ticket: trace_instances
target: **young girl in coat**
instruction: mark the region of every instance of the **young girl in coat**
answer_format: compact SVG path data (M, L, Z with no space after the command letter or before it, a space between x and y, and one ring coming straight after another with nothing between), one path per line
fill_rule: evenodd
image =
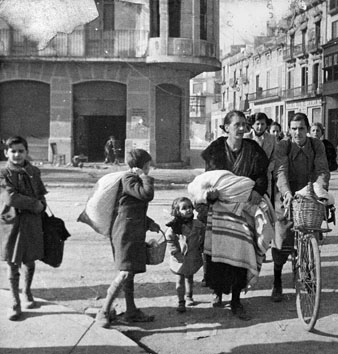
M40 172L38 168L31 165L27 159L28 151L28 145L26 140L18 136L7 139L4 152L8 160L5 168L0 171L0 226L1 248L1 260L7 262L10 293L12 302L7 314L8 320L19 320L21 313L21 308L29 309L35 307L36 304L31 292L31 286L35 270L35 260L42 259L44 254L43 243L43 236L41 212L45 209L46 203L44 196L47 192L40 178ZM19 291L20 269L23 275L22 304L19 295Z
M181 197L173 200L171 215L175 218L165 225L169 227L168 228L166 235L170 252L170 269L176 276L176 287L178 298L178 303L177 312L183 312L187 311L185 305L192 306L195 304L193 298L193 275L200 269L203 264L202 254L203 250L204 236L205 228L202 222L194 218L194 208L191 200L185 197Z
M160 226L147 216L148 203L154 198L154 179L148 175L150 169L151 157L145 150L139 149L130 150L127 162L130 168L122 177L120 186L121 192L119 197L117 215L112 229L111 238L116 269L120 271L108 289L106 298L102 307L97 314L96 321L99 326L106 328L110 326L110 322L115 315L115 311L111 311L112 305L123 286L125 295L126 307L125 319L130 322L145 322L152 321L155 317L144 314L141 310L137 308L134 302L134 274L146 272L146 246L145 239L147 230L158 232L160 231Z

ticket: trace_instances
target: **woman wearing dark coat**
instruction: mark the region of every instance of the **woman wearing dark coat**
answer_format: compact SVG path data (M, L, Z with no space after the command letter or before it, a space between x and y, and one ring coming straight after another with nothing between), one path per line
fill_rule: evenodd
M139 149L134 149L129 152L128 163L130 170L124 174L121 180L121 191L118 202L117 215L112 229L111 238L115 263L115 268L120 271L107 291L107 295L103 305L96 317L96 321L98 325L105 328L110 326L110 322L115 314L111 309L113 302L123 287L125 293L126 307L126 312L125 317L127 321L134 322L145 322L153 320L153 316L146 315L141 310L136 308L134 301L134 275L146 271L146 246L145 239L147 230L159 232L160 228L154 221L147 216L148 203L154 198L154 179L148 175L150 169L151 157L145 150Z
M220 127L226 132L227 137L220 137L209 145L202 153L202 157L205 161L206 165L206 171L217 170L227 170L239 176L243 176L251 178L255 183L251 196L249 201L253 204L258 204L263 196L266 192L268 183L267 174L267 170L269 162L264 151L255 141L248 139L243 139L246 126L246 120L244 114L239 111L230 111L224 119L224 125ZM249 319L244 310L240 300L240 292L247 286L247 270L228 264L212 261L211 256L206 255L206 284L214 291L215 297L213 301L213 307L222 307L222 293L227 294L232 293L231 308L233 313L243 319ZM217 199L217 194L213 191L209 193L208 198L211 203Z
M324 126L319 122L315 122L311 125L310 129L310 133L311 137L319 139L323 142L325 149L327 159L329 168L329 171L333 171L337 170L338 165L337 164L337 155L336 150L334 146L329 140L325 139L323 139L324 135Z

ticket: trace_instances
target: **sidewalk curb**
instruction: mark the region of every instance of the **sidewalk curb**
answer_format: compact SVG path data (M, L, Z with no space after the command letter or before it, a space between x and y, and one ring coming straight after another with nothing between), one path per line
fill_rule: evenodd
M26 354L47 353L75 353L98 354L110 352L121 354L146 354L147 352L133 340L114 328L105 329L95 325L95 321L92 316L82 313L77 312L67 307L60 305L56 302L52 302L37 298L35 299L39 307L32 309L23 311L22 318L18 321L13 321L5 320L7 309L10 299L9 290L1 288L0 291L2 301L0 303L1 326L0 327L0 341L1 353L13 353L20 350Z

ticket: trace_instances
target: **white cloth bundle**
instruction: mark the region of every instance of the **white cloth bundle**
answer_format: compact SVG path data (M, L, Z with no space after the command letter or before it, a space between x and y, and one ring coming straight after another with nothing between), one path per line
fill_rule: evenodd
M248 199L255 184L255 182L248 177L238 176L227 170L216 170L205 172L197 176L188 186L188 192L195 203L207 203L206 199L207 193L210 188L214 188L218 190L219 194L219 200L228 203L239 203L248 201Z
M313 188L316 195L319 199L325 199L327 200L329 205L334 205L335 203L334 196L323 188L322 185L316 182L313 183ZM300 195L303 196L307 195L307 186L305 186L305 187L295 193L296 195Z

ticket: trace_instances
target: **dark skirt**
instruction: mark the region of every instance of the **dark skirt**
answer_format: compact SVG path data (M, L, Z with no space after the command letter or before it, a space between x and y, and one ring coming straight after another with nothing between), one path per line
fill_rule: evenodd
M205 277L206 284L209 288L213 289L215 293L219 294L223 293L228 295L232 290L234 288L238 290L241 290L245 288L247 284L247 269L233 266L228 264L216 262L212 262L211 256L207 255L205 257L206 262Z

